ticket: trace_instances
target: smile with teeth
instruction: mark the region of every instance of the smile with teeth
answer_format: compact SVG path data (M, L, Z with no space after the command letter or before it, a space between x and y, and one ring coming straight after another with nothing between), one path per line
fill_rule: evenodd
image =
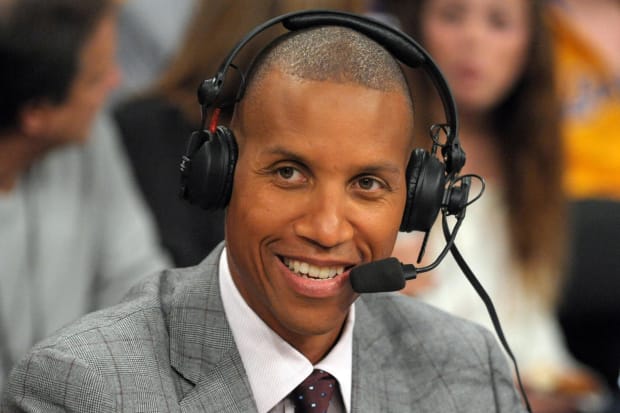
M283 257L283 262L289 269L305 278L326 280L327 279L331 279L344 272L345 266L338 266L322 267L304 262Z

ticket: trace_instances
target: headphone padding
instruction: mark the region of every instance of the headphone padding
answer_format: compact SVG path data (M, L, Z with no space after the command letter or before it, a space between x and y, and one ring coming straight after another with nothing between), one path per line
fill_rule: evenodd
M445 167L437 158L424 149L418 148L412 154L407 167L407 199L401 223L400 230L404 232L419 231L428 232L434 223L442 205L446 184Z
M231 130L222 126L218 126L215 132L200 147L191 158L191 165L186 178L187 189L186 196L189 201L197 204L202 208L208 210L222 209L226 207L230 199L234 174L238 153L237 145Z
M400 227L400 231L405 232L410 232L409 227L411 226L409 218L411 214L414 195L415 195L415 190L423 161L426 151L418 148L413 151L411 155L407 166L406 175L407 190L406 193L406 201L402 219Z
M238 148L234 134L231 129L220 125L217 129L222 136L222 140L226 143L227 149L226 156L223 157L222 162L225 169L225 176L222 187L222 194L220 203L216 208L222 209L227 206L231 198L234 179L234 174L238 156Z

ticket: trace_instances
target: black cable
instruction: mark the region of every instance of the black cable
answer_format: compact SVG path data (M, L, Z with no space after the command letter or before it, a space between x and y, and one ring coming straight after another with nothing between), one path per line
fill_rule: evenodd
M462 271L485 305L494 327L497 335L504 349L509 356L513 363L518 383L527 411L532 413L531 407L523 384L521 378L517 362L504 335L499 319L491 299L481 284L467 264L460 253L455 243L450 246L450 252ZM453 238L449 230L447 222L447 217L444 213L442 217L442 226L444 237L448 241Z

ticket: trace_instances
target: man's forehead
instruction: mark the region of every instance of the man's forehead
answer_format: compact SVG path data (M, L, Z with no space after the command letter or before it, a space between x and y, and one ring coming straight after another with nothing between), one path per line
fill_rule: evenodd
M264 78L256 89L252 89L239 104L235 112L231 126L240 141L248 137L263 133L263 139L276 130L283 135L303 134L307 139L318 139L324 136L361 136L371 129L379 136L392 134L395 129L399 135L410 137L413 132L413 114L406 96L399 92L386 92L368 88L358 84L301 79L278 70L273 70ZM382 126L385 122L390 124Z
M379 89L371 87L365 84L356 82L349 79L328 79L322 80L303 77L288 72L284 69L279 67L273 67L263 73L252 82L245 91L243 98L238 106L243 110L252 110L252 108L260 107L267 99L272 99L281 92L305 93L309 99L319 96L321 91L326 91L330 89L339 90L339 93L347 94L353 96L362 92L371 95L377 95L382 94L386 96L391 96L407 103L407 106L411 108L411 103L409 94L399 89ZM307 88L301 87L302 86L310 85L313 87Z
M341 146L354 145L349 151L356 151L355 145L360 141L360 157L369 158L373 151L381 153L385 162L395 159L398 165L401 159L400 153L407 153L410 149L413 120L404 96L396 92L384 92L354 84L301 80L287 74L274 72L264 83L262 91L256 90L241 103L231 126L240 145L244 146L246 140L254 141L253 150L257 150L263 155L288 153L293 158L302 158L305 151L315 157L317 148L326 152L335 152L344 157ZM332 161L339 162L337 157Z

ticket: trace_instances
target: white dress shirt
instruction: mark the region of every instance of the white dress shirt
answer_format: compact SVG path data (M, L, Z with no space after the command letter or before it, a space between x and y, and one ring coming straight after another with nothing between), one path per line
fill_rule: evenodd
M315 365L267 326L247 304L233 282L226 257L226 249L224 249L219 262L219 280L224 310L245 369L259 413L293 413L294 404L287 397L315 368L324 370L334 376L338 382L342 400L335 394L329 409L328 413L349 413L351 408L352 342L354 319L354 306L352 306L339 340L325 357Z

